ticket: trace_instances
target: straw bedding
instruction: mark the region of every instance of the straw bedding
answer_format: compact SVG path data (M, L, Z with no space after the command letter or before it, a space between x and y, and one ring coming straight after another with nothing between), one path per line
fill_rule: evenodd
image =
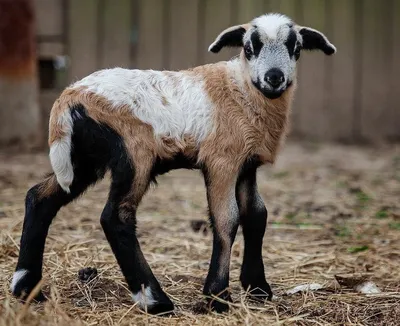
M138 231L143 251L163 288L176 305L175 315L165 317L149 316L139 311L130 298L130 294L99 224L99 217L107 196L108 178L91 189L77 201L61 210L50 229L44 260L43 289L49 300L44 304L23 305L10 296L9 285L16 263L24 210L24 197L28 188L41 180L42 175L50 171L47 153L16 154L0 152L0 325L399 325L400 318L400 148L393 147L376 149L330 145L290 144L286 146L274 167L262 167L259 172L259 188L269 210L269 222L264 244L264 259L267 277L275 294L274 301L266 303L256 303L248 300L238 281L242 256L243 242L240 231L233 248L231 271L231 284L234 301L228 314L220 315L205 312L201 293L211 253L211 233L208 227L204 186L200 173L193 171L176 171L159 178L159 185L149 191L138 212ZM97 272L84 283L79 276L81 270L88 267L96 268ZM371 282L376 293L360 293L363 282Z

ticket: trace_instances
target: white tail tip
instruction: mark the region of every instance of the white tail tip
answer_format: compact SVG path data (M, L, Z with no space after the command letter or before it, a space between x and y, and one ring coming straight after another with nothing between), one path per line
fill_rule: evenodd
M66 136L59 140L53 142L50 148L50 154L49 154L52 167L57 179L57 181L61 187L66 193L70 193L70 185L72 184L74 176L72 163L70 157L71 145L71 141L70 137Z

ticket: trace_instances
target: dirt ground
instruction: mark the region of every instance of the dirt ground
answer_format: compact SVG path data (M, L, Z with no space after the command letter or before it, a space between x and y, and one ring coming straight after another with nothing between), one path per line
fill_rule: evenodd
M107 195L108 179L98 184L83 197L60 211L50 230L44 260L43 289L49 300L44 304L23 305L10 296L9 286L16 263L24 211L24 196L29 187L40 181L43 174L50 171L47 153L17 155L0 152L0 325L227 325L400 325L400 147L368 148L335 145L301 144L287 143L274 167L262 167L259 172L259 188L269 210L269 221L264 243L264 259L267 277L275 294L273 302L257 303L248 300L238 281L244 241L239 231L233 250L231 269L231 284L234 301L228 314L222 315L200 312L199 307L203 301L201 292L211 253L211 234L207 228L198 231L191 221L207 221L207 213L204 186L200 173L193 171L177 171L158 178L159 186L149 191L138 212L138 223L140 239L144 253L163 288L176 304L176 314L168 317L153 317L140 312L131 300L129 292L99 224L99 217ZM82 283L77 277L78 271L85 267L96 267L99 275L88 283ZM364 281L370 281L368 294L360 293ZM293 294L295 286L315 284Z

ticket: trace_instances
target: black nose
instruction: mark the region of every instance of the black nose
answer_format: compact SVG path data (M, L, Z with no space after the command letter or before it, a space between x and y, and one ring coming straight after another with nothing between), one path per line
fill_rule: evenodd
M278 88L285 80L285 78L283 72L279 69L275 68L271 68L265 75L265 81L274 88Z

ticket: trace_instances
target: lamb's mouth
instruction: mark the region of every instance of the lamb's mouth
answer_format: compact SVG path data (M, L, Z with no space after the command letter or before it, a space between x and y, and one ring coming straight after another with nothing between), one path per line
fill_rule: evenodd
M266 97L269 99L276 99L280 97L292 84L291 80L287 82L285 86L278 89L272 89L267 87L263 87L259 81L255 82L253 82L254 86Z

